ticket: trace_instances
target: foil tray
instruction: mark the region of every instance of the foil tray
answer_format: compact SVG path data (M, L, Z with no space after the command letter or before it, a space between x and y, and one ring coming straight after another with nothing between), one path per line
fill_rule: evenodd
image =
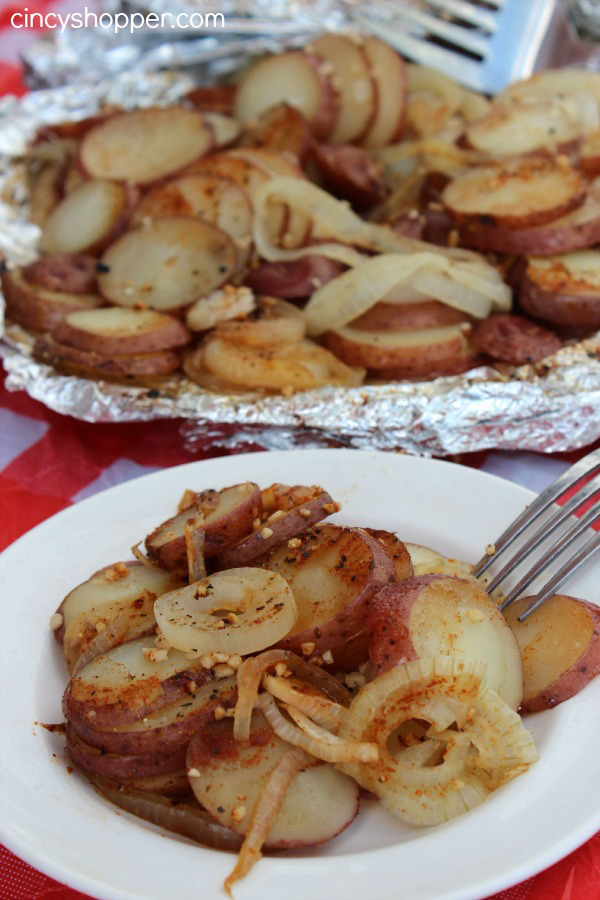
M459 376L442 377L428 382L403 382L348 388L328 387L287 397L255 395L251 393L219 395L204 391L181 375L147 388L63 375L31 358L31 338L15 325L2 326L2 304L0 299L0 355L7 373L6 386L10 391L23 390L53 410L92 422L144 421L179 417L187 420L182 429L186 444L194 449L216 447L239 449L257 445L273 450L302 445L394 450L427 456L444 456L491 448L559 452L582 447L600 438L600 333L563 349L539 364L510 370L481 367ZM171 104L196 85L231 72L251 55L287 46L301 46L316 29L337 28L351 20L347 4L318 0L298 6L298 30L292 34L227 35L165 41L153 35L116 36L98 32L66 32L54 43L38 42L25 56L31 82L54 86L33 91L22 98L0 98L0 255L10 265L21 265L36 258L40 230L27 221L28 203L24 157L28 142L40 125L88 117L108 103L128 107ZM279 22L290 4L277 4ZM151 0L154 10L161 0Z

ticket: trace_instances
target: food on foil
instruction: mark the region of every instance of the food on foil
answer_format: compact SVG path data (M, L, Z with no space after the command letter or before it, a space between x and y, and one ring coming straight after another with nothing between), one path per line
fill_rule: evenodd
M516 366L537 362L600 326L597 244L600 239L600 81L597 73L554 69L513 85L492 99L473 93L433 70L406 63L398 53L374 36L324 34L304 49L267 56L251 64L233 84L195 88L176 106L125 111L112 108L81 122L43 127L30 148L32 220L41 226L40 259L31 266L5 272L1 278L10 319L35 333L34 356L64 372L140 383L180 371L209 391L291 394L327 385L351 387L364 383L428 379L465 372L483 363ZM180 328L149 327L148 313L171 317Z
M267 851L322 845L350 827L360 808L360 789L404 822L416 826L439 825L470 810L537 760L537 750L518 713L548 709L576 694L600 671L597 607L572 597L556 596L524 624L517 621L526 598L502 615L466 562L447 558L430 548L404 542L393 532L323 522L341 508L322 486L273 484L263 489L251 481L216 490L186 490L175 513L145 538L145 554L135 545L135 560L106 566L69 592L50 621L71 677L63 698L68 755L105 797L123 809L211 848L240 852L224 887L229 891Z

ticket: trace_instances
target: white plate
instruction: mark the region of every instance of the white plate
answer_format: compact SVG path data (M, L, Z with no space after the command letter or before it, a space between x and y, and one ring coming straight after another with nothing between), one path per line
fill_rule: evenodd
M1 627L0 632L0 681L2 688L0 770L0 835L8 847L42 871L102 900L192 900L224 897L221 884L232 867L234 856L207 850L170 836L109 806L76 774L69 775L63 760L63 739L33 724L61 721L60 700L66 681L64 666L48 627L49 617L68 590L101 566L128 556L128 548L171 514L184 488L220 487L243 480L321 483L344 505L336 521L397 530L403 538L435 547L449 555L474 560L533 496L529 491L476 470L442 462L387 454L337 450L304 450L229 457L165 470L106 491L63 512L36 528L7 550L0 562ZM526 720L535 737L541 760L526 773L503 787L472 813L434 830L406 827L373 804L345 833L324 848L263 859L235 890L236 900L305 900L418 898L422 900L466 900L484 897L540 871L585 841L600 825L600 678L577 696L552 711ZM569 591L598 602L597 582L590 566Z

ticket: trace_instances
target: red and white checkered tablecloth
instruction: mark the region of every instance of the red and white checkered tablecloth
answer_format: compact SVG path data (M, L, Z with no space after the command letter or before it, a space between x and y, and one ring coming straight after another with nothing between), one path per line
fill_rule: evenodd
M146 473L218 453L190 453L183 449L178 420L138 424L88 424L52 412L23 393L9 393L3 386L3 373L0 368L0 550L40 522L64 508L98 491ZM498 895L494 900L598 900L600 896L600 833L569 856L539 875ZM26 90L19 64L19 53L26 43L38 36L34 31L15 31L10 25L11 14L28 8L29 12L83 8L83 3L68 1L31 0L22 4L0 2L0 93L21 94ZM471 454L462 460L465 464L479 467L535 490L541 490L582 453L547 457L526 453L492 453ZM75 900L85 896L43 875L0 846L0 900Z

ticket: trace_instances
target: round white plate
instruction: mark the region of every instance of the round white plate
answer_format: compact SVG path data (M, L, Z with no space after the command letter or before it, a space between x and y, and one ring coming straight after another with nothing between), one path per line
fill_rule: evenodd
M389 454L338 450L303 450L229 457L169 469L123 484L67 509L21 538L0 559L0 694L0 837L13 851L44 872L101 900L207 900L224 897L221 885L234 864L234 856L197 847L116 810L101 799L81 776L67 772L62 738L35 725L61 721L60 699L68 678L48 625L49 617L68 590L102 566L130 556L127 550L173 511L184 489L216 488L248 479L265 486L273 481L322 484L343 506L335 522L397 530L401 538L435 547L449 555L474 560L532 498L531 492L476 470L448 463ZM528 718L541 758L527 773L501 788L474 811L439 828L419 829L405 826L373 803L338 839L322 848L264 858L235 889L236 900L333 900L417 898L421 900L466 900L482 898L542 870L589 838L600 826L600 678L557 709ZM599 597L592 564L568 591L598 603Z

